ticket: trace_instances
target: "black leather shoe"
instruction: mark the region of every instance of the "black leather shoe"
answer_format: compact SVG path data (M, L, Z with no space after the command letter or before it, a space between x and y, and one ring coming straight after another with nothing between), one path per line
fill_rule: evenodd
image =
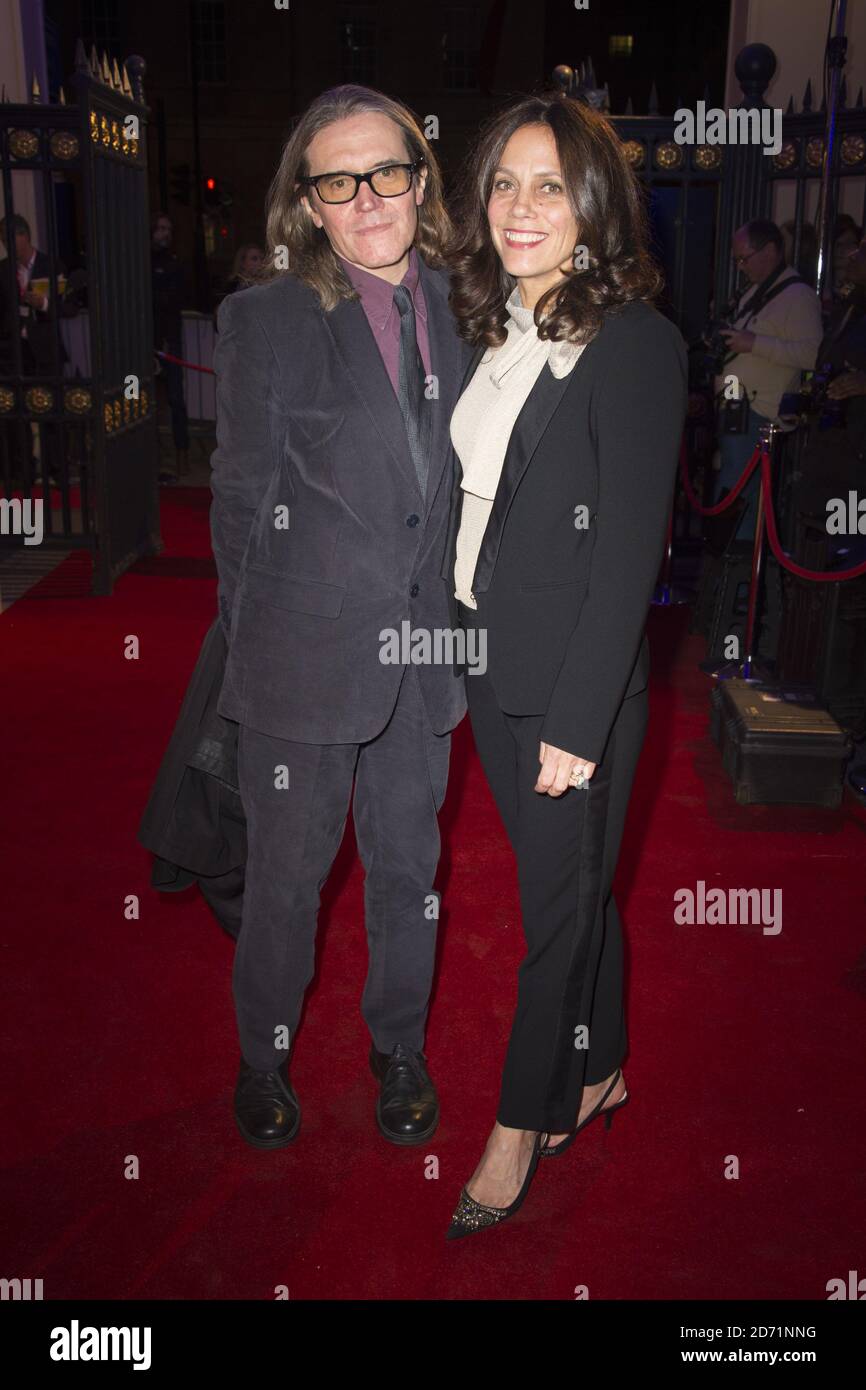
M282 1062L276 1071L266 1072L253 1070L242 1057L234 1097L235 1118L241 1134L248 1143L258 1148L271 1149L288 1144L295 1138L300 1127L301 1115L299 1103L288 1077L288 1060Z
M373 1073L382 1084L376 1110L378 1128L386 1140L399 1145L411 1145L424 1142L435 1132L439 1121L439 1104L436 1092L427 1070L424 1053L398 1043L391 1055L380 1053L371 1045L370 1063Z

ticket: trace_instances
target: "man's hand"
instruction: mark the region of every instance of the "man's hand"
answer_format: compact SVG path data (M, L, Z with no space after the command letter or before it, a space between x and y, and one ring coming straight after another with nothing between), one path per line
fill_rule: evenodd
M542 764L534 790L555 797L560 796L569 789L569 778L574 768L582 772L587 781L592 777L597 765L541 741L538 761Z
M827 387L827 395L829 399L838 400L857 395L866 395L866 371L851 369L833 380Z
M755 339L755 334L747 330L729 329L719 329L720 335L727 340L728 348L732 351L738 353L748 353L752 351Z
M42 295L28 289L23 293L21 297L26 304L35 309L44 311L47 307L47 296Z

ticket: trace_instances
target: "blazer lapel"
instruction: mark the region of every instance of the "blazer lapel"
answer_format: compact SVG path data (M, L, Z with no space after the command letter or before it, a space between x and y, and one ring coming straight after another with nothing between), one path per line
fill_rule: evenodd
M473 593L486 592L492 578L506 517L515 492L546 428L573 376L573 371L560 378L555 377L546 362L518 416L511 434L493 504L477 560L472 586Z
M436 496L451 453L450 436L450 419L462 387L459 379L462 357L462 344L456 332L455 321L447 301L447 286L436 277L419 257L420 273L427 313L427 326L432 374L437 378L438 397L428 401L432 414L432 432L429 458L430 462L427 486L426 509L428 515Z
M398 401L360 300L342 300L333 310L323 315L324 322L334 341L346 374L367 410L389 453L407 480L413 485L421 500L421 491L408 443L405 425Z

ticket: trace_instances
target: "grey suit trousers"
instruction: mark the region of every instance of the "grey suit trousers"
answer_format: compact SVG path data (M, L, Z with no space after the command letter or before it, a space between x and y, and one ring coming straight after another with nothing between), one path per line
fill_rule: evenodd
M446 791L451 735L432 732L414 666L406 666L390 719L378 735L365 743L304 744L267 736L241 724L238 748L239 785L247 822L248 854L241 928L235 955L233 987L241 1052L250 1067L272 1071L285 1060L295 1036L305 991L315 969L315 941L320 895L342 839L354 783L353 815L358 851L365 869L365 919L370 963L360 1008L377 1050L389 1054L399 1041L422 1050L435 957L439 899L432 888L440 853L438 816Z

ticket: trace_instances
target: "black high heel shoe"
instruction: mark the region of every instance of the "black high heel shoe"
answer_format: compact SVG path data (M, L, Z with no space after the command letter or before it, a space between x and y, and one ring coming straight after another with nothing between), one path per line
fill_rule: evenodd
M604 1103L615 1088L622 1075L621 1069L618 1069L610 1085L593 1111L564 1139L554 1146L540 1145L539 1150L539 1156L547 1158L560 1155L566 1151L580 1132L593 1120L603 1113L605 1118L605 1127L609 1130L611 1126L614 1112L626 1104L629 1098L629 1092L614 1105L603 1110ZM544 1135L545 1139L550 1136Z
M520 1190L516 1198L509 1206L502 1208L487 1206L478 1202L470 1196L464 1185L449 1228L446 1234L446 1239L455 1239L499 1224L516 1213L524 1201L527 1194L538 1163L542 1133L536 1135L529 1165Z

